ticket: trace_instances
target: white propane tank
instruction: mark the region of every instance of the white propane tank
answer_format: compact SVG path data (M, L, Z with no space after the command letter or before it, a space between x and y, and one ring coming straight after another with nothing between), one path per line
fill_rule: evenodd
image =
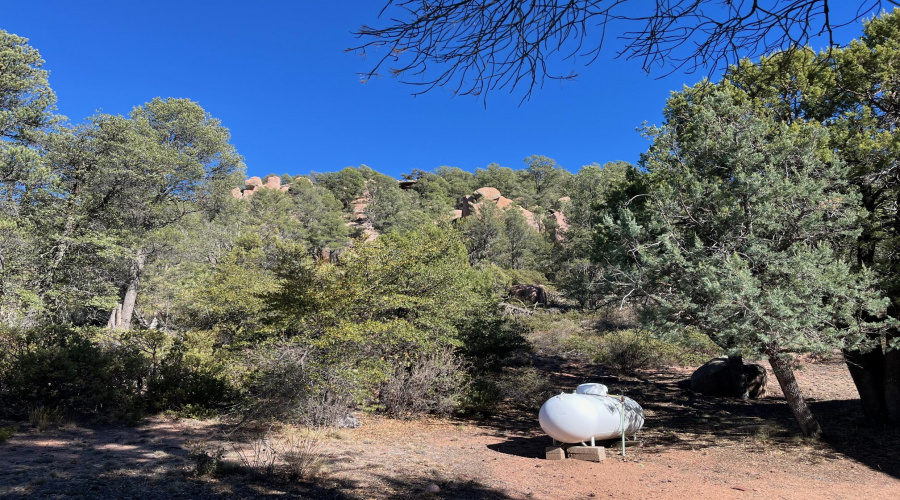
M574 394L560 394L547 400L541 408L539 414L539 423L544 432L557 441L564 443L580 443L594 440L606 440L621 437L623 432L622 417L623 404L620 396L607 395L607 387L601 384L580 384ZM644 421L642 407L627 396L624 403L624 430L626 435L633 435L642 428Z

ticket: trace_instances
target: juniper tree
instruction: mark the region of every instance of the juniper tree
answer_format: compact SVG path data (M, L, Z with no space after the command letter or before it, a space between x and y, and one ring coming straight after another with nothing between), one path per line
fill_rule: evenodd
M37 50L28 45L27 39L0 30L0 236L0 321L9 324L26 324L33 321L33 309L39 309L39 298L35 292L41 278L35 271L41 267L35 245L42 231L39 223L43 216L42 196L47 194L51 179L44 163L44 139L58 118L54 113L56 98L48 83L48 73L43 68L43 61Z
M661 329L697 328L726 350L767 358L804 435L819 436L822 432L801 394L793 373L791 354L803 352L826 353L838 348L856 348L869 342L866 334L878 326L867 322L868 313L883 309L885 302L872 290L873 278L866 269L854 269L839 253L859 234L859 223L865 212L859 206L860 194L847 180L847 167L828 151L826 128L813 123L799 122L789 124L774 119L772 108L754 106L744 93L726 83L715 87L705 82L671 96L665 109L665 126L647 131L654 143L640 161L646 172L646 192L607 212L597 238L597 254L607 265L606 281L621 298L642 298L652 324Z

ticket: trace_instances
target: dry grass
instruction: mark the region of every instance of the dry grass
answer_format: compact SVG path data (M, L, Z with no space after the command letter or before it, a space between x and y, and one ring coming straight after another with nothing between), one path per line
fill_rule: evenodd
M52 428L56 428L62 425L64 421L62 413L57 409L42 406L34 409L29 413L29 421L33 427L39 431L44 431Z

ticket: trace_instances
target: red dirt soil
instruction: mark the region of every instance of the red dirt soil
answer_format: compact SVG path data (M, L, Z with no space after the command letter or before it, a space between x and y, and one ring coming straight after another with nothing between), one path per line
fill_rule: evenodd
M859 402L846 368L835 360L808 364L797 377L830 438L821 443L802 439L770 373L769 397L749 403L721 398L708 398L680 391L675 384L692 370L681 367L645 373L634 379L602 378L597 367L586 365L561 365L554 375L559 387L571 390L579 382L602 380L615 392L623 392L644 405L647 421L639 438L645 446L628 449L624 459L617 448L608 448L605 462L547 461L542 456L550 440L538 428L534 411L507 411L487 421L424 420L407 422L363 416L361 429L333 431L322 438L323 468L314 483L256 479L242 472L222 472L209 477L196 477L188 451L191 442L201 441L207 449L224 447L226 462L238 462L232 446L226 443L222 426L218 422L153 418L136 427L72 425L46 432L22 429L0 447L0 498L240 498L277 496L281 498L463 498L536 499L580 498L743 499L884 499L900 497L900 436L897 431L880 431L864 425L859 414Z

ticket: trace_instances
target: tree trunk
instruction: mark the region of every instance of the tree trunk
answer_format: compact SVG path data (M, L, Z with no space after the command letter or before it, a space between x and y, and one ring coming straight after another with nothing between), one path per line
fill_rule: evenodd
M801 430L804 435L818 439L822 437L823 433L821 427L815 419L810 409L806 403L798 386L790 360L775 354L771 354L769 360L787 402L800 426Z
M857 389L860 397L864 415L867 420L877 423L886 423L888 419L888 412L885 400L885 356L880 345L865 354L860 351L843 351L844 358Z
M733 397L739 398L745 400L749 400L749 394L742 356L738 355L736 356L728 356L727 363L729 374L731 389Z
M887 415L887 422L895 425L900 425L900 350L894 349L884 353L884 398Z
M128 284L122 304L122 310L120 323L119 327L128 330L130 329L135 307L141 276L146 260L146 255L142 250L138 250L132 265Z

